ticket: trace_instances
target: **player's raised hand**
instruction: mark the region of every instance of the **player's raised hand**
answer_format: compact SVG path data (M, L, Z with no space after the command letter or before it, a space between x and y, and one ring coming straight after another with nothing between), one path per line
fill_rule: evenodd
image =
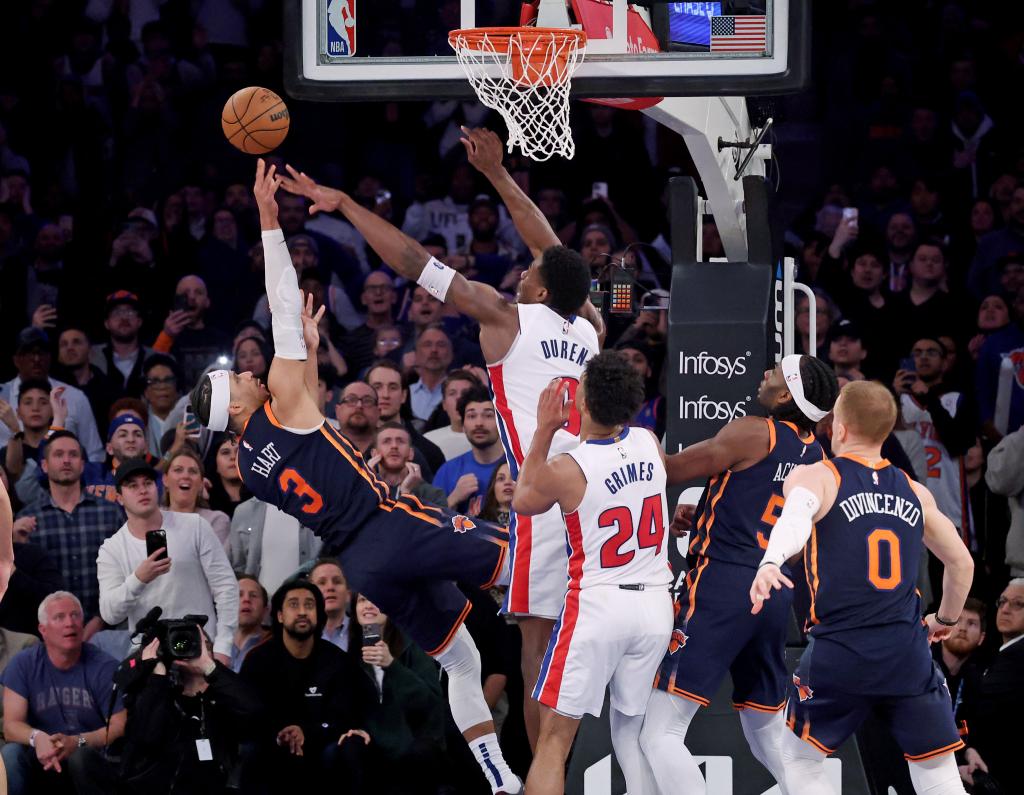
M562 426L568 419L570 410L568 388L564 381L560 379L555 379L542 391L538 402L537 417L537 430L545 429L553 432Z
M470 128L463 126L461 130L463 134L460 140L466 149L469 161L477 170L486 175L501 168L503 164L504 147L499 137L492 131L485 128Z
M253 190L261 218L261 226L265 229L277 228L277 217L278 209L276 201L276 194L281 185L281 179L276 173L276 166L272 165L268 168L263 158L258 158L254 186Z
M301 317L303 328L303 336L308 352L314 355L318 347L320 337L319 330L319 323L326 310L326 305L322 305L319 309L314 312L314 298L312 293L307 293Z
M308 210L311 215L320 212L332 212L338 209L345 194L341 191L320 185L303 172L299 172L291 166L286 164L287 176L281 176L281 186L287 191L310 199L312 203Z
M770 598L773 590L780 590L784 586L793 589L793 582L782 573L779 567L774 564L768 563L760 567L750 589L750 597L752 604L751 613L757 615L761 610L765 601Z

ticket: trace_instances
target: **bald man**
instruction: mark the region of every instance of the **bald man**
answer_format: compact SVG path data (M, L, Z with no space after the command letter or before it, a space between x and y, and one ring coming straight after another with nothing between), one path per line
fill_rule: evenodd
M163 331L154 348L162 352L171 353L177 360L183 371L184 384L194 383L206 368L223 356L230 360L233 354L230 335L210 323L212 305L206 283L198 275L187 275L178 281L175 291L174 307L164 324Z

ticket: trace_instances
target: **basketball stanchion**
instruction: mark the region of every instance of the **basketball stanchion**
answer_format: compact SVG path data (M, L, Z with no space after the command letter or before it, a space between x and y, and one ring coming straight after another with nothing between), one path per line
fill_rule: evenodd
M508 127L508 151L518 144L524 155L538 161L544 161L557 154L571 160L575 151L569 116L569 97L572 76L584 59L587 37L583 31L565 28L506 27L502 28L474 28L451 31L449 41L466 75L482 104L498 112Z

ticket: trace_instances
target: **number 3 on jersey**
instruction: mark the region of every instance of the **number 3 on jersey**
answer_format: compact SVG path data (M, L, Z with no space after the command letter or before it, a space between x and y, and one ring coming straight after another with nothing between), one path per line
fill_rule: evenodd
M293 490L297 497L309 499L302 507L303 512L307 514L316 514L322 509L324 504L322 496L306 482L304 478L293 468L288 468L282 472L279 478L279 485L282 491L286 493Z
M637 552L633 549L621 550L634 537L634 526L631 511L625 505L607 509L600 516L598 522L599 527L604 528L618 527L616 533L603 544L601 550L601 564L603 568L615 568L629 564ZM662 496L659 492L644 499L640 519L636 528L637 548L642 549L654 547L656 555L660 553L665 530L663 520Z
M562 377L561 384L567 387L567 401L569 408L568 420L562 426L564 430L574 436L579 436L581 431L581 418L575 402L577 390L579 386L579 380L569 377Z

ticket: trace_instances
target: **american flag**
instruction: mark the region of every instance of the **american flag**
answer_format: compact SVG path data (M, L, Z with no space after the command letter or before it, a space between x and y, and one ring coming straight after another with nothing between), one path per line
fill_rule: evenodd
M712 52L763 52L766 47L766 16L761 15L751 16L715 16L711 18L711 31L710 48Z

